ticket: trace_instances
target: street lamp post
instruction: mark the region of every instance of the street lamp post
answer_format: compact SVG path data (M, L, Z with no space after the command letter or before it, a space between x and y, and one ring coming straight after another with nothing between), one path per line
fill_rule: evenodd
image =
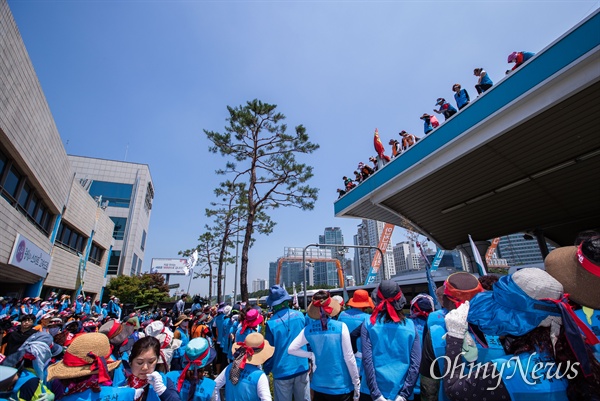
M316 247L325 246L329 248L337 247L348 248L353 248L374 249L380 252L382 260L382 266L384 270L382 274L385 280L385 273L384 254L382 250L375 246L357 245L330 244L318 244L314 243L308 245L303 248L302 261L302 265L304 269L304 277L303 275L304 283L304 308L306 309L308 305L307 298L307 286L306 263L306 249L312 246ZM345 278L344 280L344 293L346 293Z

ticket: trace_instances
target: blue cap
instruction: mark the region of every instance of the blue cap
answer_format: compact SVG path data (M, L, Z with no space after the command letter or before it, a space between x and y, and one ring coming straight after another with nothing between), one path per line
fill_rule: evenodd
M208 340L202 337L198 337L189 341L185 349L184 365L189 362L192 362L193 365L197 367L204 367L211 363L215 359L216 355L216 351L210 347ZM202 357L204 353L205 355ZM198 359L201 357L202 359Z
M284 302L284 301L288 301L292 299L291 297L284 288L278 285L273 285L269 290L269 295L267 298L267 305L272 307L280 304Z

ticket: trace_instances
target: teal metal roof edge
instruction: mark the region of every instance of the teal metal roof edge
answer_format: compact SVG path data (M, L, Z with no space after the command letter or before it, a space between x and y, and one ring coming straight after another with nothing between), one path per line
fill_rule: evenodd
M407 152L394 159L376 173L334 203L334 212L336 216L391 180L429 155L452 141L468 130L555 74L587 53L600 45L600 11L597 11L554 43L537 54L525 64L493 87L431 133L422 139Z

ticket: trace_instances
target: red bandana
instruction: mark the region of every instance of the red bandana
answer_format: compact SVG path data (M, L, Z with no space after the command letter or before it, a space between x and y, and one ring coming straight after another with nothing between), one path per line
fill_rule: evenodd
M148 384L148 380L146 379L141 379L132 374L127 376L127 383L129 387L136 389L142 388Z
M89 366L90 372L98 370L98 383L103 384L111 381L109 374L106 359L110 358L110 354L103 356L98 356L92 352L90 352L86 355L94 360L91 364L86 360L70 353L67 351L63 358L63 362L66 366L73 367L78 367Z
M333 308L329 306L331 302L331 298L329 297L323 301L319 300L313 300L312 302L313 306L321 308L328 314L330 314L333 312Z
M182 371L178 379L177 386L177 391L180 392L183 384L185 380L186 374L192 364L197 365L201 365L203 360L209 353L211 347L207 347L207 349L200 355L193 360L189 359L188 355L184 353L184 357L187 362L186 366Z
M383 309L385 305L388 313L394 322L399 322L400 320L395 309L392 304L392 303L401 299L404 294L400 291L392 298L384 298L379 288L377 295L380 300L379 304L377 306L374 310L371 316L370 320L372 324L375 324L378 315Z

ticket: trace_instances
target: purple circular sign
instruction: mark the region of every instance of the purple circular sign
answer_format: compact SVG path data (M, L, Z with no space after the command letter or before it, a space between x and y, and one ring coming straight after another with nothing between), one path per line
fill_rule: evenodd
M19 262L20 263L23 259L26 247L25 241L23 240L19 242L17 249L16 258L17 262Z

